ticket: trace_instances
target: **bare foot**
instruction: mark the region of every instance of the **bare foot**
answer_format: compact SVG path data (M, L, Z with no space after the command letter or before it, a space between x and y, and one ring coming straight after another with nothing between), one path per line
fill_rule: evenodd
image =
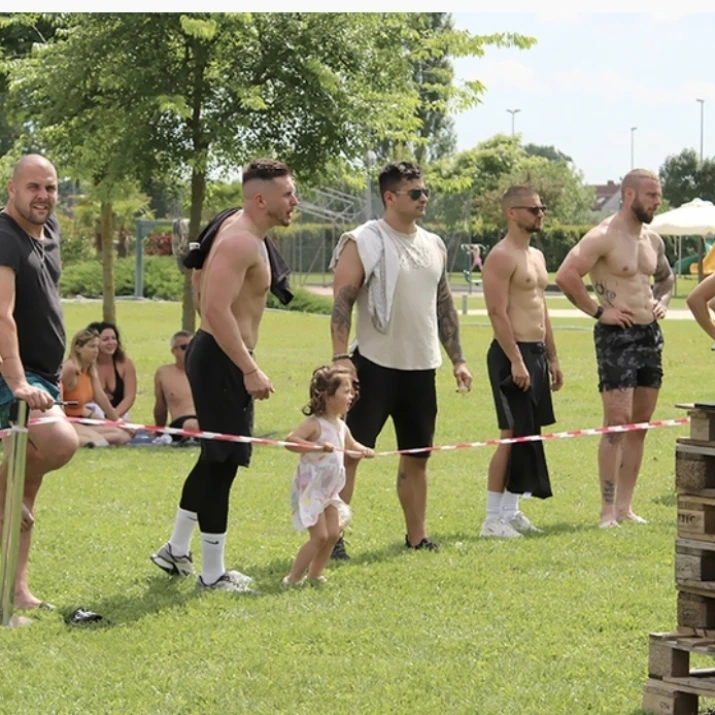
M16 593L14 600L14 608L17 610L28 610L40 608L45 602L37 598L28 592L23 593Z
M599 527L603 529L612 528L619 528L620 526L618 522L614 519L610 519L601 520Z
M631 511L625 514L619 514L618 521L629 521L633 523L640 524L648 524L647 520L635 514L635 513Z

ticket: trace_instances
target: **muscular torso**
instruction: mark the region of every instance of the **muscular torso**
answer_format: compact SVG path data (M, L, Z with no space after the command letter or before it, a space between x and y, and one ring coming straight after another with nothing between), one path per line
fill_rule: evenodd
M610 225L604 225L602 241L607 242L608 249L605 255L597 261L589 275L598 303L605 308L611 307L630 308L634 314L634 322L638 324L650 324L654 319L650 277L655 274L658 258L658 236L644 227L640 236L629 235L623 231Z
M249 241L255 245L255 259L246 272L243 284L231 307L231 311L236 321L243 341L248 349L253 350L257 344L260 321L265 308L267 295L270 286L271 278L268 256L264 242L248 234L242 225L240 212L226 220L220 229L202 270L194 270L192 281L195 299L198 304L201 317L201 329L213 335L213 329L202 304L203 289L212 278L212 268L215 260L222 260L220 247L223 242L232 240Z
M160 368L158 377L166 404L172 420L189 415L194 415L195 411L190 386L185 372L175 365L165 365Z
M520 251L511 252L508 248L503 248L511 253L516 263L516 267L510 279L507 314L511 324L514 337L517 342L537 342L545 340L545 313L544 292L548 283L548 275L543 256L537 249L529 248L528 252Z

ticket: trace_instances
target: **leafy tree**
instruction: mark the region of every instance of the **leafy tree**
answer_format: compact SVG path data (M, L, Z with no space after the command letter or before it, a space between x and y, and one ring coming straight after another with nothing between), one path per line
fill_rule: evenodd
M104 190L105 237L110 233L112 190L122 178L145 180L172 171L190 173L190 239L199 233L209 176L215 169L235 170L254 154L274 154L286 160L303 181L317 177L337 156L353 162L377 139L408 145L418 139L420 96L411 72L412 62L432 56L482 55L486 46L529 46L534 40L507 33L478 38L464 32L434 32L429 26L415 27L408 13L106 14L89 15L65 14L57 38L27 60L18 60L11 71L19 104L34 111L25 115L29 128L71 169ZM474 82L442 92L442 106L469 106L484 88ZM187 280L182 321L185 328L193 329L194 314ZM104 291L113 290L108 275Z
M715 160L706 157L701 163L694 149L684 149L680 154L668 156L659 171L663 195L673 207L677 207L696 198L707 200L715 200Z
M561 162L568 163L572 162L572 158L553 146L539 145L529 143L523 146L526 155L531 156L542 157L553 162Z

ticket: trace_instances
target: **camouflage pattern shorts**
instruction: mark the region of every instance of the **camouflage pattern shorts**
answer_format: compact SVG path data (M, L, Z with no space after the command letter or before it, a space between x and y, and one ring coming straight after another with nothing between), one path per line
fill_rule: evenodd
M662 383L663 374L662 365L662 354L664 343L663 335L657 320L649 324L637 324L627 328L617 326L607 325L597 322L594 328L594 340L596 351L599 381L598 388L600 392L627 388L644 387L659 389Z

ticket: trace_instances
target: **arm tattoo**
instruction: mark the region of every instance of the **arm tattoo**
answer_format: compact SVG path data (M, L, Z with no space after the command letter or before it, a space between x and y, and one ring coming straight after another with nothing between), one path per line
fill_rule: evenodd
M593 284L594 290L596 293L607 307L613 307L616 296L615 291L609 289L601 282L598 281Z
M450 290L446 273L443 273L438 286L437 297L437 314L439 338L449 357L453 362L457 359L462 357L462 351L459 336L459 321Z
M347 346L351 327L352 311L353 307L358 295L359 288L351 285L345 285L335 298L331 316L331 330L332 336L343 343Z
M571 294L567 293L564 293L565 297L574 305L577 306L577 302L576 301Z
M659 252L656 267L654 274L653 297L667 305L670 299L671 295L673 279L673 274L664 252Z

